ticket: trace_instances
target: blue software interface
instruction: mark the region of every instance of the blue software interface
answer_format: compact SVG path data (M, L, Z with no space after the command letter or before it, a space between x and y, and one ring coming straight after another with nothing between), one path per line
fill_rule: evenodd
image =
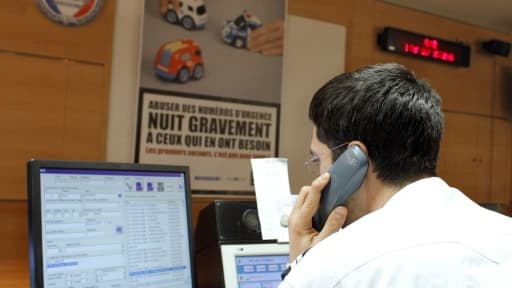
M185 179L184 173L134 171L59 169L44 168L40 171L41 194L43 262L44 287L192 287L191 272Z
M235 256L238 284L238 288L271 288L278 287L281 282L281 274L286 268L289 259L289 255L260 255L256 256Z

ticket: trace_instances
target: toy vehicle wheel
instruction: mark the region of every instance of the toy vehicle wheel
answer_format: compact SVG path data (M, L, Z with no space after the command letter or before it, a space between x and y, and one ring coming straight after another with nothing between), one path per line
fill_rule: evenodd
M200 79L202 78L204 73L204 69L203 65L199 64L198 64L194 67L192 75L194 79Z
M238 38L235 38L233 43L236 48L244 48L246 44L245 41L246 40L240 37L236 37Z
M189 16L185 16L182 20L182 24L185 29L190 30L194 29L196 25L195 24L194 20Z
M181 83L185 83L189 80L190 74L188 70L184 67L185 68L181 68L178 73L178 81Z
M166 20L169 22L174 24L178 23L178 18L176 12L173 10L168 10L166 14Z

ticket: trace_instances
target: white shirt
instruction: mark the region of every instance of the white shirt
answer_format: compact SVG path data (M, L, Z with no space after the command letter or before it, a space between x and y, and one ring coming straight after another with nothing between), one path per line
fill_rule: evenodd
M409 184L388 200L384 207L365 216L325 239L309 250L302 260L294 267L279 288L294 287L451 287L512 287L512 219L481 207L469 199L457 189L450 187L440 178L427 178Z

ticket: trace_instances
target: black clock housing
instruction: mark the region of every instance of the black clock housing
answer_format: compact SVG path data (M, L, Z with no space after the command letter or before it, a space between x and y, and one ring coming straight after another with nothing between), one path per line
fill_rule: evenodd
M469 46L462 43L445 40L437 37L424 35L392 27L385 27L383 31L378 36L378 44L382 50L390 52L424 59L457 66L470 67L470 57L471 49Z

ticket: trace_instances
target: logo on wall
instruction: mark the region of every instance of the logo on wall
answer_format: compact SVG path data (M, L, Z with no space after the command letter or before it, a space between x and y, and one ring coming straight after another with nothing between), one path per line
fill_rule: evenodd
M104 0L37 0L36 3L45 14L49 18L64 25L70 26L75 25L81 25L89 22L97 15L103 6Z

